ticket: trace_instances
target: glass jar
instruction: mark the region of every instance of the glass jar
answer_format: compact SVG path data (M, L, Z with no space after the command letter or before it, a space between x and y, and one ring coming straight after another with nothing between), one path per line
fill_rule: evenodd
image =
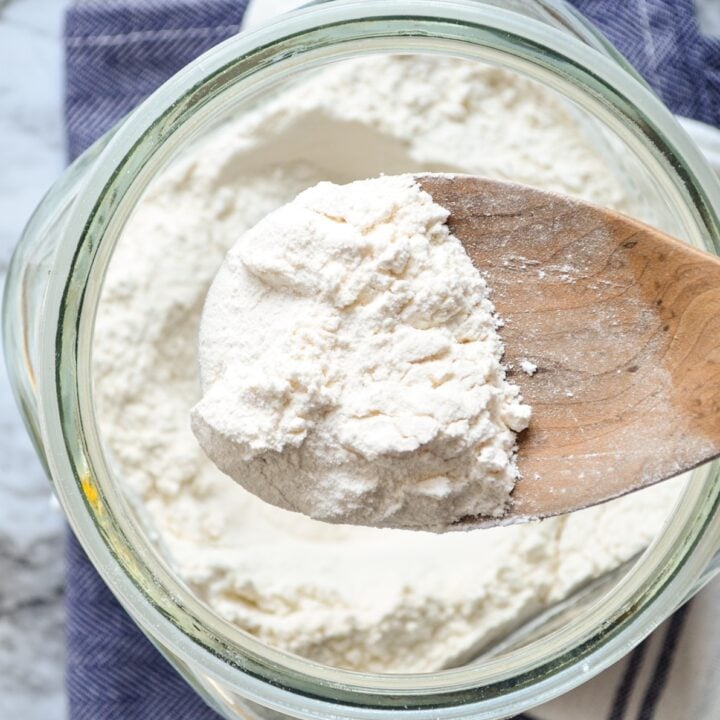
M70 523L95 566L134 620L205 699L226 718L369 718L392 712L411 718L505 718L564 693L619 659L717 572L720 531L718 465L712 462L695 470L662 534L643 555L617 572L590 599L576 600L570 622L554 623L493 655L461 668L417 675L363 674L320 665L270 647L222 621L189 592L157 557L142 525L131 510L104 457L96 421L91 376L93 326L104 275L124 223L147 184L182 149L229 116L268 98L279 88L324 65L369 53L431 53L457 56L506 67L545 84L570 101L610 154L640 216L710 252L718 253L720 190L709 168L676 121L612 47L572 9L557 0L338 0L318 3L219 45L179 73L72 165L35 212L14 255L6 287L4 329L7 360L18 403Z

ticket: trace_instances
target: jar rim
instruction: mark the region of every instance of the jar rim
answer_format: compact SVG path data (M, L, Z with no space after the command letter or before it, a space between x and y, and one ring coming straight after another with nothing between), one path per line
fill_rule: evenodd
M673 172L678 208L684 208L686 224L695 226L716 251L720 250L720 232L715 208L720 208L720 190L708 167L667 110L632 72L599 51L542 23L501 8L488 8L470 0L438 0L422 5L413 0L335 0L297 11L255 32L231 38L199 58L167 82L124 121L101 151L82 188L65 231L72 241L59 249L46 297L40 373L43 435L53 476L68 479L57 489L72 525L96 567L138 624L185 662L199 662L210 676L233 684L252 700L309 717L327 702L342 704L347 717L368 717L379 708L415 708L412 717L496 717L495 712L518 712L578 684L576 668L580 661L587 663L586 679L618 659L628 646L648 634L678 603L684 592L698 579L720 541L718 466L706 465L693 488L694 501L672 519L667 534L655 543L656 566L637 567L605 605L566 634L575 638L548 663L526 664L525 672L513 675L487 664L419 675L371 675L322 666L270 647L238 630L228 635L196 598L175 582L170 591L150 585L162 576L162 568L142 568L148 560L122 544L127 532L111 514L91 396L91 337L103 278L119 228L144 185L137 178L149 177L162 160L158 143L182 142L200 121L202 111L242 81L269 82L268 76L294 72L305 62L334 61L361 42L366 50L381 52L400 37L411 51L441 51L442 43L454 43L516 66L564 93L572 86L586 93L577 99L625 130L662 172ZM345 31L342 49L328 34L337 38Z

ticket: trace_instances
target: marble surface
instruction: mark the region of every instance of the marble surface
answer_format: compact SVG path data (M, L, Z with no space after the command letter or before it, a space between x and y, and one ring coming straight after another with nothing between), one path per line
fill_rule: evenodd
M63 519L52 499L50 488L18 416L3 364L0 368L0 719L59 720L67 716L63 685ZM57 0L0 0L0 268L3 279L13 247L32 209L64 167L64 153L62 131L62 54L60 40L63 4Z
M0 718L17 718L21 720L61 720L67 715L63 689L63 521L17 414L3 366L0 370ZM4 277L11 251L30 213L65 164L62 126L62 15L66 0L0 0L0 279ZM720 0L697 0L701 22L706 31L720 34Z
M698 16L701 28L708 34L716 35L720 35L720 0L694 0L698 11Z

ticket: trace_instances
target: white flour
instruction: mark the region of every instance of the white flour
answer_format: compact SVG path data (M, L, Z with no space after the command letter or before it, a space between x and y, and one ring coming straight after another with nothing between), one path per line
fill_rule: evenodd
M444 530L467 516L503 516L517 477L515 433L527 427L531 408L519 401L519 389L506 381L501 362L503 348L487 286L458 240L445 225L449 212L432 201L411 176L390 176L340 185L322 182L264 218L235 243L213 282L202 315L199 354L204 397L192 411L192 426L198 441L218 467L258 497L274 504L325 521L366 525Z
M428 671L456 663L640 551L659 530L677 489L668 484L574 515L525 526L444 535L324 524L261 502L217 470L200 449L190 429L189 412L200 398L196 351L200 312L209 286L229 248L242 232L304 189L322 180L340 182L387 173L441 171L483 174L577 195L604 205L632 211L614 178L561 105L537 87L504 71L438 58L375 58L338 67L218 131L155 182L131 220L110 269L98 317L95 352L97 391L101 424L120 477L142 507L162 549L178 573L216 612L264 641L322 662L366 671Z

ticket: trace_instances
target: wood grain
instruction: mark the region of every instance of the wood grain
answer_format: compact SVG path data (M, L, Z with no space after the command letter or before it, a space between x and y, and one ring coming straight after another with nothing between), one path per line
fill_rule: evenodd
M496 309L506 323L501 330L511 380L519 385L534 410L530 428L520 436L518 460L522 478L516 487L509 521L554 515L595 504L673 476L720 455L720 261L650 227L615 212L531 188L468 176L418 175L419 184L450 212L449 228L462 241L478 270L486 276ZM519 370L523 358L539 367L532 377ZM467 517L464 522L476 525L493 524Z

